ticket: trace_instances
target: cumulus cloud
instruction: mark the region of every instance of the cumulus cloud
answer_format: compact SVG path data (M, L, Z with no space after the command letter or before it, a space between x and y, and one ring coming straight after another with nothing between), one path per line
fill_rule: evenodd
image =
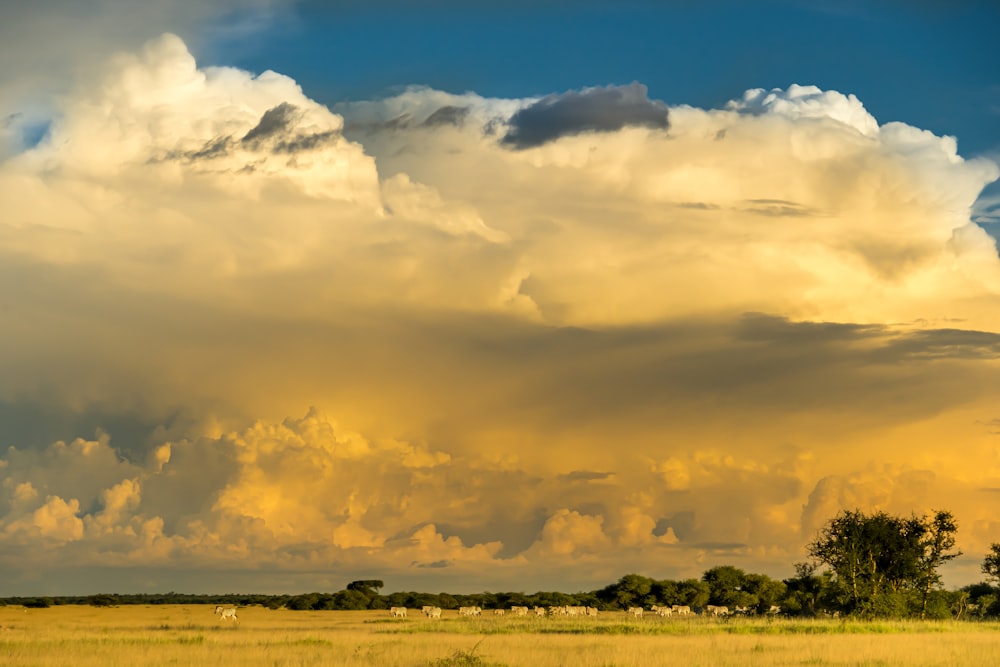
M514 111L493 100L443 98L440 93L416 89L376 104L344 106L348 135L367 145L385 173L405 172L412 179L436 184L444 196L481 204L498 221L486 223L530 244L533 261L519 290L550 320L586 325L676 316L681 312L733 310L777 311L803 318L908 321L927 317L928 298L940 304L948 292L971 306L951 315L975 320L983 311L970 294L995 294L999 280L995 260L995 243L970 223L970 209L983 186L998 177L997 165L986 159L965 160L957 154L955 141L895 122L880 127L854 96L795 85L786 92L753 91L724 110L670 108L670 129L624 124L606 132L565 133L528 151L504 151L509 139L489 134L498 122L513 122L530 105ZM374 129L373 120L410 115L417 120L448 104L472 109L465 124L432 134L417 124L388 131ZM661 289L694 282L698 290ZM494 194L517 190L517 199Z
M6 128L0 128L0 158L9 156L35 144L48 126L59 114L59 98L80 78L102 67L109 56L118 51L139 49L143 43L167 30L180 35L198 50L210 42L214 45L251 34L280 20L292 3L285 0L223 0L211 3L183 0L137 6L125 0L40 0L29 5L20 4L9 7L0 30L0 60L18 64L0 72L0 118L16 117L17 121Z
M638 82L624 86L614 86L591 88L554 95L547 96L520 109L509 118L507 131L501 141L506 145L520 149L536 147L564 136L569 136L587 132L614 132L628 126L639 126L664 129L668 127L667 106L661 102L649 100L646 87Z
M737 111L761 115L766 114L782 116L793 120L808 119L828 119L854 129L863 135L873 137L879 133L879 124L864 107L860 100L853 94L845 95L836 91L824 91L815 86L804 86L793 84L787 89L773 89L769 91L758 89L746 91L740 100L730 102L728 107Z
M181 37L166 35L118 55L69 90L43 140L19 146L0 166L4 224L0 230L0 407L7 450L0 458L0 561L25 577L23 562L51 569L129 565L156 577L239 565L286 572L294 589L316 570L368 577L374 568L402 587L508 587L550 587L573 576L573 586L602 585L628 571L687 578L723 560L783 577L813 530L839 509L852 505L923 511L925 502L956 510L972 550L986 543L995 524L977 497L1000 484L996 439L1000 266L994 240L971 217L977 195L998 173L996 163L960 157L955 140L898 123L879 124L855 96L806 86L750 91L722 109L666 108L638 84L572 91L539 99L493 99L413 87L386 99L323 107L285 75L200 66Z

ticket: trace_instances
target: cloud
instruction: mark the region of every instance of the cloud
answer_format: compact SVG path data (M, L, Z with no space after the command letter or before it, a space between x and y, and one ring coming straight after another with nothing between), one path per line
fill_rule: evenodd
M0 60L18 64L0 72L0 118L19 113L20 119L9 134L0 129L0 158L12 155L35 143L45 127L59 116L59 99L68 89L86 79L88 73L102 68L107 58L117 52L134 50L166 31L180 35L196 50L224 50L235 40L282 21L292 3L285 0L223 0L211 3L182 0L138 6L125 0L40 0L31 4L10 7L0 28Z
M802 119L828 119L852 128L865 136L874 137L880 132L878 122L864 107L858 98L852 94L845 95L835 91L824 91L815 86L804 86L793 84L787 89L772 89L768 91L757 89L746 91L739 101L730 102L729 108L746 113L776 115L798 121Z
M481 204L485 223L531 245L532 265L522 264L526 276L519 288L548 320L583 325L733 309L781 312L807 318L904 321L927 318L925 295L942 304L946 291L971 305L957 316L975 319L972 293L996 293L998 283L995 243L970 221L969 210L982 187L1000 174L991 160L960 158L954 140L897 123L879 126L855 97L797 86L786 93L756 93L722 111L672 107L668 131L626 124L604 132L568 133L524 151L503 150L506 140L489 129L514 121L521 110L470 95L458 98L418 88L377 103L342 106L348 134L375 154L383 173L406 173L412 180L435 184L444 196ZM384 118L425 118L444 105L471 109L464 125L430 132L418 125L380 132L373 124ZM697 299L683 299L694 291L653 287L698 284ZM506 190L520 193L515 199L498 195Z
M464 122L470 111L468 107L449 106L440 107L436 110L423 121L422 125L426 127L434 127L444 125L448 125L461 126Z
M995 242L971 217L978 192L999 172L994 162L961 158L955 140L897 123L879 125L851 95L805 87L749 92L725 108L665 107L639 86L592 88L536 99L496 99L412 87L391 98L323 107L285 75L200 66L183 39L169 34L112 58L67 90L44 139L20 146L0 164L4 224L0 229L0 437L9 448L0 456L0 561L22 587L36 569L53 582L98 581L78 568L122 568L141 587L219 571L269 569L276 587L315 587L317 570L364 577L377 569L392 586L439 590L602 586L628 570L691 577L720 561L784 577L812 530L839 508L854 503L898 508L930 502L957 511L971 554L996 530L979 489L998 488L996 434L1000 268Z
M628 126L637 126L666 129L668 125L666 105L661 102L648 100L646 87L638 82L624 86L615 86L588 88L578 92L572 91L558 95L549 95L520 109L508 119L509 127L502 140L503 144L519 149L536 147L564 136L570 136L586 132L614 132Z
M287 102L282 103L266 111L261 118L260 122L255 126L240 140L244 143L254 143L277 134L281 134L287 131L293 123L297 108Z

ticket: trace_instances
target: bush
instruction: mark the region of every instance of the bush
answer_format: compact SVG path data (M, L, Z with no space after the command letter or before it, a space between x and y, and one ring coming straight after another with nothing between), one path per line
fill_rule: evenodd
M116 596L108 594L100 594L87 597L87 601L91 606L100 607L107 607L119 605L119 600Z
M53 604L53 600L48 597L41 597L39 598L27 598L22 603L24 607L31 608L50 608Z

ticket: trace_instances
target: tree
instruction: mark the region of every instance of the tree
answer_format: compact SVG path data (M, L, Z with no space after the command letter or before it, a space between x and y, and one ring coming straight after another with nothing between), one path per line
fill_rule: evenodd
M346 589L333 594L325 602L325 606L318 608L323 608L345 610L361 610L369 608L373 599L360 590L356 589Z
M808 562L801 562L793 564L797 576L784 581L788 595L784 605L795 613L810 616L816 616L819 609L819 604L824 588L824 582L822 577L815 575L819 564Z
M630 574L620 577L619 581L596 592L598 599L611 606L615 606L625 609L633 606L644 605L646 597L650 594L654 581L649 578L636 574Z
M957 523L951 513L944 511L937 511L933 518L924 520L923 524L926 531L921 542L922 552L919 559L917 584L921 595L921 619L927 616L928 601L933 590L941 587L941 576L937 570L944 563L960 555L961 551L949 552L955 545L956 541Z
M119 604L119 599L117 596L109 594L98 594L98 595L87 596L87 601L91 606L106 607L115 606Z
M369 597L373 597L379 594L378 589L384 588L384 582L380 580L359 580L357 581L353 581L348 584L345 590L357 591Z
M650 594L656 600L655 604L664 605L680 604L680 599L678 595L678 586L677 582L670 580L654 581L651 587Z
M992 581L1000 583L1000 543L992 543L988 554L986 555L982 564L982 572Z
M773 579L767 575L750 573L746 575L743 586L743 592L752 600L751 604L746 606L756 606L756 612L766 613L772 605L778 605L787 592L786 585L781 581Z
M708 604L711 593L710 586L706 583L697 579L689 579L678 582L677 589L677 595L680 600L677 604L681 604L696 608L703 607Z
M957 525L950 513L938 510L933 517L895 517L882 512L867 514L859 510L851 511L845 510L831 520L807 548L811 557L830 568L840 592L841 603L850 611L867 615L903 615L909 602L916 594L922 613L926 613L927 603L931 592L940 585L938 566L960 554L948 552L954 547Z
M742 607L757 606L757 598L747 594L744 588L746 583L747 575L744 571L733 566L724 565L711 568L703 573L702 580L709 585L710 593L709 603L719 605L734 607L738 606Z

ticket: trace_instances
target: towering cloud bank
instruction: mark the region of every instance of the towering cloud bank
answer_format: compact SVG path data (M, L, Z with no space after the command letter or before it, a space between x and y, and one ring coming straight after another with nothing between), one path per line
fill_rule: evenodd
M154 587L170 588L171 572L233 567L288 570L281 586L299 589L297 573L329 569L333 586L375 569L394 586L555 587L603 583L631 569L664 576L693 576L719 561L784 575L814 530L839 508L859 505L909 513L944 507L956 511L968 554L996 539L996 524L979 497L1000 487L996 409L1000 347L1000 265L994 240L970 220L976 196L999 172L991 161L962 159L954 140L899 123L878 124L856 97L808 86L748 91L723 109L669 108L636 83L509 101L416 88L390 98L324 108L283 75L199 67L179 38L167 34L77 84L43 140L0 164L0 308L0 439L11 447L0 458L0 560L20 577L27 561L57 574L76 567L141 566Z

